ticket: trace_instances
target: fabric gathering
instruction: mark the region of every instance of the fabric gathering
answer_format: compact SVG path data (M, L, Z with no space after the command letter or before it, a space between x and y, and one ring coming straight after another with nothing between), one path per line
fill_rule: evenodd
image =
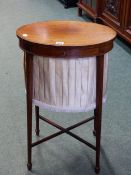
M34 56L33 61L33 75L34 79L33 84L33 104L52 111L59 112L86 112L95 109L96 105L96 57L72 59L68 59L60 58L56 59L52 58L43 58L39 56ZM107 101L106 100L107 79L108 65L108 54L105 55L104 72L103 95L103 102Z

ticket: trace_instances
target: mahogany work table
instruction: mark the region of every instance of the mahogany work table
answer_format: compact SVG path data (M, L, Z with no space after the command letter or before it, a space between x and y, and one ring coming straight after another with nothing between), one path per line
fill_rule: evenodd
M66 133L77 139L96 151L96 163L95 170L98 174L100 170L100 149L101 127L102 109L103 87L103 83L104 75L103 77L104 69L104 55L112 49L113 45L113 41L116 36L116 32L110 28L106 26L93 23L84 22L76 21L46 21L44 22L38 22L30 24L25 25L17 29L16 33L19 40L19 44L20 48L24 51L25 67L25 72L27 104L27 139L28 161L27 166L30 171L32 167L32 147L33 147L39 144L57 136L63 133ZM39 109L38 105L35 106L36 114L36 135L39 136L39 119L41 119L61 130L60 131L33 143L32 142L32 112L33 90L33 62L34 56L39 56L47 58L57 59L58 61L62 59L67 60L79 59L84 60L85 57L96 57L96 99L95 97L96 105L94 111L94 116L89 118L70 127L64 128L58 125L39 115ZM75 134L70 131L72 129L92 120L94 120L94 134L96 137L96 144L95 146L81 138ZM50 89L53 87L49 87Z

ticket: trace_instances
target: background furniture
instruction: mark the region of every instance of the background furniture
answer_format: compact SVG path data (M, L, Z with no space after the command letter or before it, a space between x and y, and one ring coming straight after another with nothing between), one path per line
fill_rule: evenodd
M17 30L17 34L20 46L24 51L26 84L27 96L27 126L28 148L28 161L27 166L30 171L32 167L32 149L33 147L42 143L61 134L66 133L80 141L96 151L96 163L95 170L98 174L100 170L100 148L101 128L102 106L102 102L104 99L107 77L106 79L107 65L107 56L103 56L113 48L113 41L116 35L114 31L108 27L99 24L75 21L50 21L48 22L42 22L25 25ZM94 116L71 126L67 128L65 128L49 120L39 114L39 107L45 107L49 110L54 110L70 112L85 111L94 110ZM32 142L32 102L37 106L35 107L36 113L36 135L39 135L39 119L40 119L52 125L60 130L60 131L53 134L33 143ZM95 146L70 131L71 130L94 119L94 135L96 135L96 144ZM38 82L43 79L42 83ZM76 81L73 82L75 76ZM67 81L70 84L67 86ZM63 96L68 98L64 99Z
M129 0L79 0L78 5L78 9L80 17L82 14L82 10L84 11L91 17L96 21L98 20L111 27L115 30L116 30L119 35L130 43L131 43L131 1Z
M76 3L79 1L77 0L58 0L61 1L63 3L65 8L72 7L76 6Z

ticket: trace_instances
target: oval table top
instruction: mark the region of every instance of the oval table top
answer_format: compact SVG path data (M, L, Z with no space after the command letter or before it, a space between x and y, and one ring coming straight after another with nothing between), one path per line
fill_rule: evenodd
M116 32L112 29L106 26L94 23L75 21L47 21L43 22L38 22L30 24L25 25L17 29L16 33L18 38L19 38L19 44L22 49L26 52L36 55L48 57L56 57L73 58L73 57L77 58L91 56L97 56L102 55L108 52L112 49L113 45L113 41L116 36Z
M116 32L112 29L106 26L94 23L89 22L71 21L47 21L43 22L38 22L22 26L23 27L18 28L16 33L18 37L25 40L30 42L35 43L46 45L61 46L86 46L95 45L108 42L116 37Z

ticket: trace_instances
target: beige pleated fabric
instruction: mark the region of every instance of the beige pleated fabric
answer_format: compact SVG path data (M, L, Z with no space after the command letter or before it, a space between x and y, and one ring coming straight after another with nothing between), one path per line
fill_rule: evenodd
M53 58L46 58L38 56L34 56L33 61L33 102L34 104L49 110L59 112L84 112L95 109L96 103L96 57L81 58L75 59ZM103 103L106 98L107 80L108 60L108 54L105 55L104 69L104 73L103 96Z

